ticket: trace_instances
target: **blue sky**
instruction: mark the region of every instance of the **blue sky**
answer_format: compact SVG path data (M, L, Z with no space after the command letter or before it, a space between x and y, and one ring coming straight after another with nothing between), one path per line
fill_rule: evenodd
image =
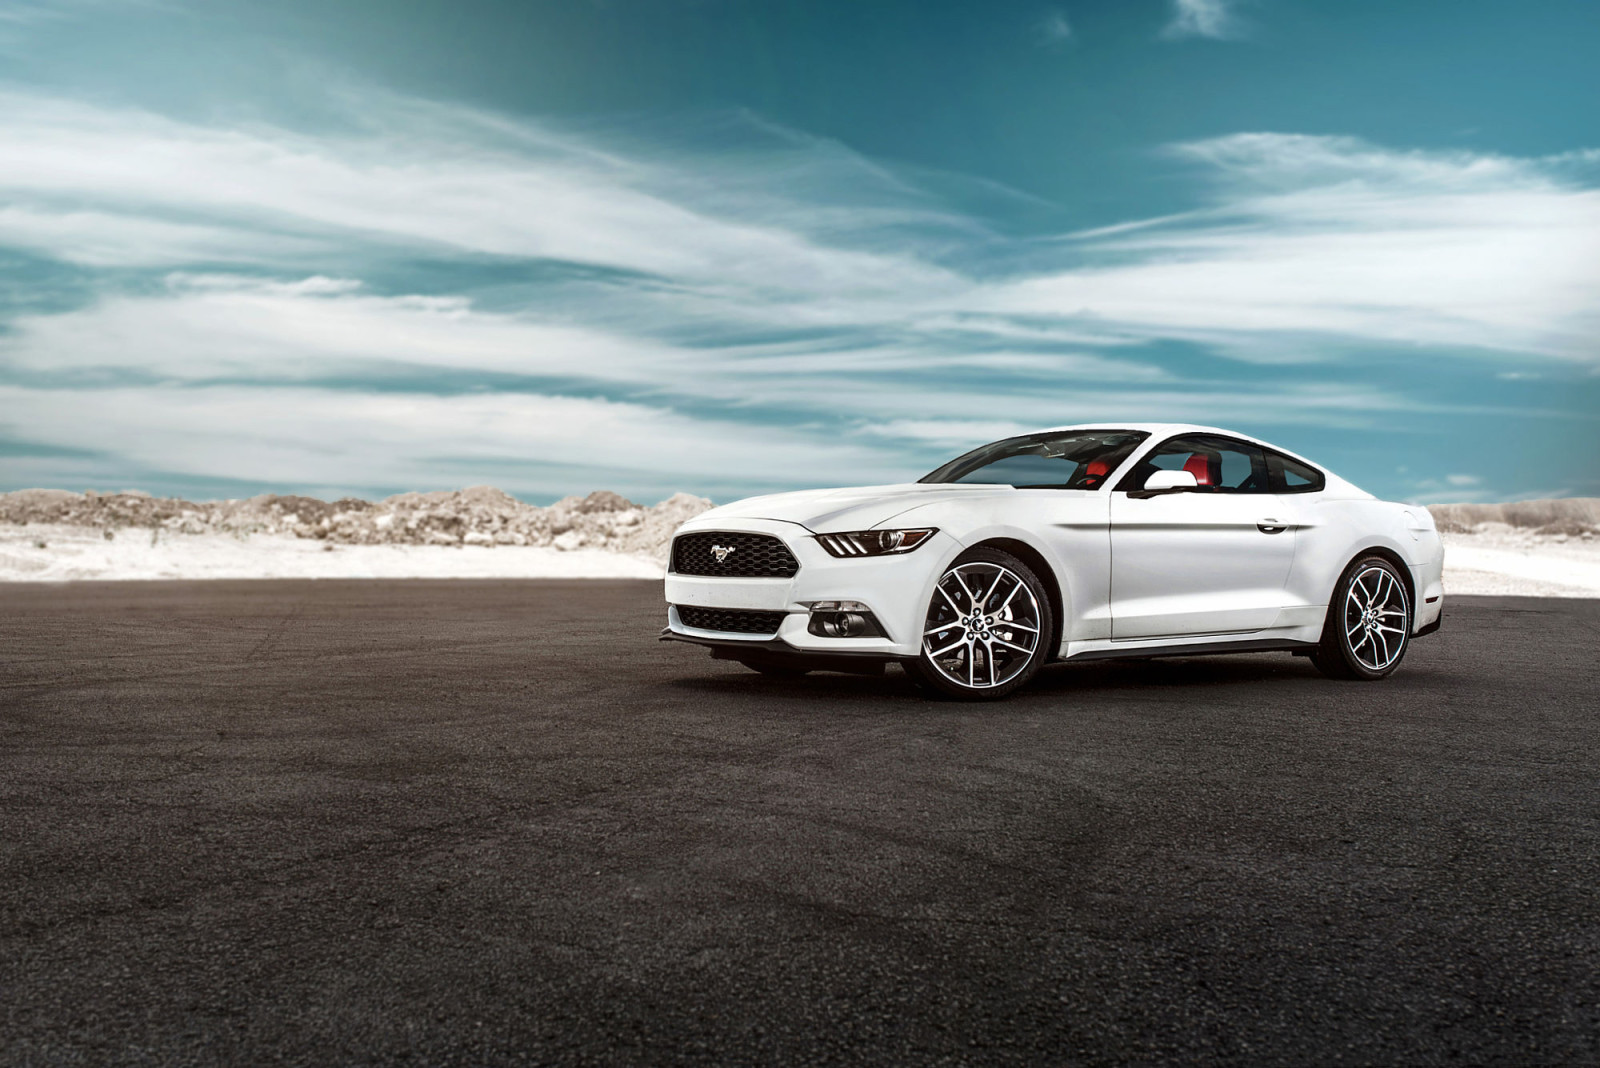
M1600 493L1600 4L1180 0L971 4L677 0L231 3L227 0L0 0L0 487L137 488L206 498L275 491L369 494L492 483L535 502L605 487L648 501L682 489L721 499L780 488L909 480L984 439L1070 421L1169 419L1233 426L1308 454L1378 494L1424 502Z

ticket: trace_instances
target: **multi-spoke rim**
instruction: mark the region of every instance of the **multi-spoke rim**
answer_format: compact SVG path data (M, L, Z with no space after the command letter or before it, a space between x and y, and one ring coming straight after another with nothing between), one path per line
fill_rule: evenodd
M1039 602L1022 576L1000 564L978 561L951 567L937 584L925 623L923 657L955 684L972 690L999 687L1017 677L1032 662L1040 645L1042 627Z
M1407 640L1406 623L1409 617L1406 593L1403 586L1388 569L1375 565L1365 568L1351 580L1345 601L1343 622L1346 644L1351 654L1363 667L1375 672L1387 669L1399 659Z

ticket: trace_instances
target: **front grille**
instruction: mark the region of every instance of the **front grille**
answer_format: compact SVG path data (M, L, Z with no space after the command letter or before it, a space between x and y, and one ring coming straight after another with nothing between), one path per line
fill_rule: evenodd
M679 536L672 545L672 571L679 574L725 577L770 577L785 578L794 576L799 568L796 558L779 538L764 534L725 532L698 532ZM713 547L730 550L722 554L721 561L713 551Z
M776 633L786 613L776 612L713 608L676 605L680 619L684 625L700 629L734 633L767 635Z

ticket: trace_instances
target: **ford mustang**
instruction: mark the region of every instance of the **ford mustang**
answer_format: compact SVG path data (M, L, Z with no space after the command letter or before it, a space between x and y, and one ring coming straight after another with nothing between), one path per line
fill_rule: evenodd
M784 493L747 499L706 511L675 532L665 584L669 623L662 638L709 647L712 654L776 676L822 669L872 673L895 661L933 695L970 699L1000 698L1026 685L1047 661L1278 651L1307 656L1323 674L1340 679L1378 680L1394 672L1412 639L1438 630L1443 612L1443 545L1426 508L1379 500L1310 460L1250 437L1214 428L1173 424L1070 425L982 445L911 484Z

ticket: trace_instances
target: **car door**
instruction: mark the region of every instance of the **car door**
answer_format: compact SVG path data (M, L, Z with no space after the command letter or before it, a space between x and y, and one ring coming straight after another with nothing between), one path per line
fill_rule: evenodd
M1115 487L1110 505L1112 639L1140 639L1248 632L1272 627L1285 603L1285 586L1294 557L1293 524L1280 514L1282 504L1274 494L1263 450L1253 444L1211 435L1184 435L1157 446ZM1151 472L1162 470L1189 470L1196 475L1197 489L1142 498L1129 492L1140 489Z

